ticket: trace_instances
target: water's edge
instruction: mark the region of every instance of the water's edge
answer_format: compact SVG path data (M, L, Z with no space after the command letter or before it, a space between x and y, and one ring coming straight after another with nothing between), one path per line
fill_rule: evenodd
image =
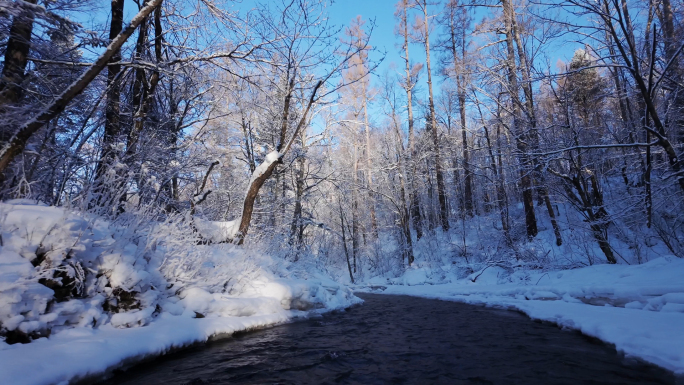
M287 320L279 322L275 322L265 325L249 327L235 331L231 333L220 333L212 334L206 341L199 340L179 346L172 346L159 353L149 353L141 355L129 357L115 364L110 366L105 370L83 376L78 376L68 380L68 385L84 385L97 384L107 380L120 373L148 364L153 364L175 354L185 352L197 348L202 348L213 342L221 341L243 335L252 333L286 324L305 321L314 318L322 317L325 314L334 314L355 307L360 306L363 302L352 304L352 305L343 309L332 309L308 313L304 315L291 318Z

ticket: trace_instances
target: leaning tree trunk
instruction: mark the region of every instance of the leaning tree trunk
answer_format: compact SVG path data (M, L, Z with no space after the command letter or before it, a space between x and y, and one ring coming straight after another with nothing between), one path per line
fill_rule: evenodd
M323 82L319 81L314 88L307 105L295 129L289 142L285 143L286 133L281 132L280 141L276 150L267 155L263 163L258 166L252 174L244 200L242 213L239 219L239 226L233 237L232 242L240 245L244 243L244 239L248 232L253 213L254 205L260 190L263 185L273 173L279 163L289 150L303 128L307 121L310 110L315 100L316 94ZM289 103L286 103L281 130L287 130ZM289 87L289 92L292 92L293 87Z
M579 195L589 222L594 237L609 263L614 265L617 261L611 247L608 241L607 230L609 224L607 221L608 214L603 206L603 196L598 185L598 181L595 174L590 174L591 192L586 184L582 183L582 179L578 171L577 175L573 180L573 184Z
M22 118L21 114L12 114L12 110L23 97L23 85L30 47L34 20L34 14L29 10L23 10L20 14L14 17L5 50L5 55L3 69L0 79L0 116L4 120L0 128L0 148L4 149L19 124L17 120ZM0 169L0 185L4 185L4 174ZM37 0L24 0L30 4L36 4Z
M518 50L518 55L523 76L523 83L522 85L525 96L525 103L531 127L529 137L535 151L539 146L539 134L537 131L537 121L536 114L534 110L534 95L532 92L532 78L528 64L527 57L523 48L522 41L519 34L516 21L514 16L511 22L513 29L513 37ZM532 162L534 166L534 173L539 192L542 197L551 221L551 225L553 228L553 233L556 237L556 246L563 245L563 240L558 223L549 195L549 190L546 184L546 179L541 169L542 167L538 159L534 158Z
M532 81L527 59L517 27L517 23L514 16L511 21L512 29L512 33L516 44L523 77L522 87L525 95L525 104L531 128L529 135L529 141L534 146L532 150L536 150L539 146L540 141L537 129L536 112L535 113L532 85ZM561 233L549 195L548 189L545 178L542 171L542 166L537 158L533 158L534 173L539 192L544 202L553 228L557 246L562 246L562 238Z

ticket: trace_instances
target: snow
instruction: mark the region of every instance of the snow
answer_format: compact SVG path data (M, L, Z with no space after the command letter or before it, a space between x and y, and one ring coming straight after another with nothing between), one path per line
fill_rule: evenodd
M229 221L210 221L199 218L195 218L195 224L202 237L213 243L218 243L225 242L230 239L234 238L238 231L241 218Z
M252 174L252 177L250 181L250 186L252 181L262 175L268 168L271 164L278 161L283 155L277 151L273 151L268 153L265 157L264 161L258 166L257 166Z
M212 336L229 335L237 331L247 330L269 326L289 321L297 315L290 312L283 312L246 317L210 317L198 319L184 316L174 316L165 314L147 327L118 329L110 325L96 329L81 328L68 330L46 339L40 339L25 345L19 344L11 345L0 352L0 382L7 384L43 384L64 383L102 374L117 367L123 363L165 353L172 349L206 341Z
M114 223L96 216L38 204L30 201L9 201L0 206L0 384L52 384L100 377L106 372L143 358L164 353L176 348L245 330L265 327L351 306L361 302L348 287L340 285L312 266L299 267L281 259L268 256L258 250L226 244L201 245L182 217L158 223L141 214L121 215Z
M533 319L552 322L562 327L574 329L614 345L617 350L629 356L634 356L672 371L679 375L684 375L684 271L684 260L673 256L658 258L641 265L598 265L569 270L549 271L531 271L521 269L511 272L499 266L490 266L446 284L418 284L417 276L425 276L425 268L408 269L414 273L385 281L386 286L379 286L383 281L374 279L371 285L357 287L357 291L370 291L388 294L399 294L456 301L522 311Z

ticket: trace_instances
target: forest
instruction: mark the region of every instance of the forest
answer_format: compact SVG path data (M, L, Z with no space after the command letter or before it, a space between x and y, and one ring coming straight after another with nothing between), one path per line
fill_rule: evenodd
M306 278L319 273L341 284L440 284L467 278L474 283L489 268L517 282L539 283L547 272L603 265L640 265L664 257L671 261L684 259L684 3L680 0L392 0L354 11L358 16L338 24L331 15L345 1L311 0L240 1L219 0L0 0L0 181L1 261L23 261L28 267L0 278L0 336L9 344L48 336L53 325L141 325L177 304L164 298L185 295L202 282L202 293L249 293L263 266L274 276ZM97 315L73 318L53 309L83 298L99 298ZM391 16L392 26L381 25L371 12ZM352 296L341 287L335 291L344 304Z
M682 209L684 160L679 156L684 138L682 78L678 57L681 53L680 3L627 1L535 3L449 1L443 4L407 0L396 4L396 39L404 63L394 63L396 70L374 73L379 64L369 59L372 26L360 16L343 27L328 24L324 2L298 1L261 5L245 14L234 13L229 4L146 1L131 21L124 25L124 1L113 1L107 22L94 32L75 22L95 6L94 2L7 2L3 5L2 140L2 198L23 198L116 216L125 211L153 210L156 221L181 213L200 242L273 242L290 250L292 259L305 252L329 256L336 267L365 265L374 272L398 271L414 262L414 243L462 223L462 233L474 217L486 218L487 244L527 257L516 245L532 240L550 224L558 247L565 242L595 242L601 252L588 251L579 264L630 258L615 251L615 241L627 245L631 254L645 243L662 242L672 254L682 256L684 243ZM549 63L546 54L566 38L582 44L568 63ZM471 253L462 242L453 252L466 259ZM578 239L563 239L563 227L576 230ZM381 250L387 242L398 246L389 255ZM419 51L425 62L410 59Z

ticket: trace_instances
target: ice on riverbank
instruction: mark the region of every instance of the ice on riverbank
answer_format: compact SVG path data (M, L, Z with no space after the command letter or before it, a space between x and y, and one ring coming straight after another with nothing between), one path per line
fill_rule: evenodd
M521 269L511 271L496 265L486 266L461 279L454 278L451 283L429 285L425 272L418 268L397 279L374 279L356 290L408 295L464 302L495 307L520 310L532 318L555 323L562 327L571 328L614 345L617 350L663 367L684 376L684 279L684 260L674 257L662 257L640 265L598 265L569 270L551 271L540 271Z
M0 384L53 384L96 375L125 362L163 353L173 348L207 340L212 336L269 326L318 313L347 307L360 302L347 287L338 284L311 266L299 267L252 249L223 244L200 245L184 218L157 222L141 213L120 216L114 223L95 216L25 201L0 202Z

